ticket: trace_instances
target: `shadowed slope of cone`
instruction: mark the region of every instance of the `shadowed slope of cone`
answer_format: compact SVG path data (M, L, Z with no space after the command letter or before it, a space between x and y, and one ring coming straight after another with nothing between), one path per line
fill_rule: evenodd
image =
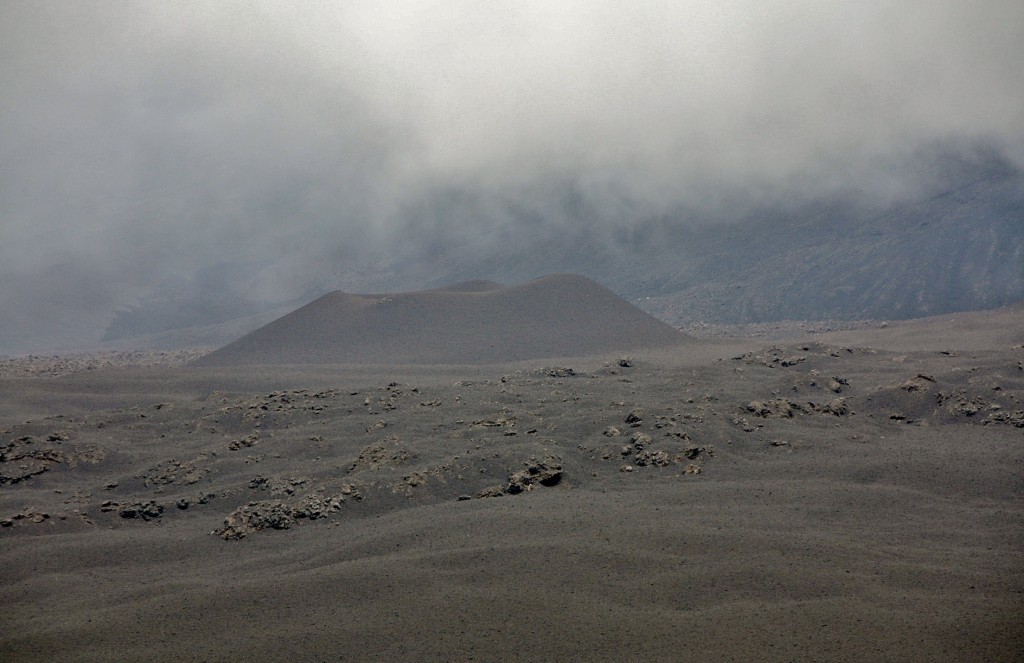
M409 364L486 363L609 352L677 344L689 338L637 308L586 277L558 273L510 288L484 281L475 281L440 289L398 294L353 295L338 291L330 293L293 312L194 362L198 366L330 363L405 363Z

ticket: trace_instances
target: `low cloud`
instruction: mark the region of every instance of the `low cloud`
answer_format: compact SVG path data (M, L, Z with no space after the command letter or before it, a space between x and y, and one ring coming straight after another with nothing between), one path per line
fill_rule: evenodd
M277 276L279 300L302 288L301 256L335 253L357 259L388 251L413 254L427 240L466 241L478 251L499 250L488 238L507 242L534 224L589 224L599 233L646 216L671 215L680 220L711 221L766 202L855 193L881 203L916 191L931 175L905 166L933 145L988 145L1024 164L1024 6L1009 2L873 1L842 6L798 0L768 4L744 0L689 3L538 2L505 3L385 1L293 7L275 3L9 3L0 8L0 266L3 305L30 337L47 338L43 328L86 314L101 329L116 310L160 290L163 284L227 262L261 265Z

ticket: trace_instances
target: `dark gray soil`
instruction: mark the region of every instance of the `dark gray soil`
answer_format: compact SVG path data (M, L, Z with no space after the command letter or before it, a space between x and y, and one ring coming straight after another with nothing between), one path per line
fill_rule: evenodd
M471 366L362 366L197 368L153 365L84 368L61 373L10 365L0 383L0 575L6 603L0 619L0 659L13 661L180 660L789 660L1014 661L1024 646L1024 316L1017 310L764 343L757 340L700 341L659 350Z

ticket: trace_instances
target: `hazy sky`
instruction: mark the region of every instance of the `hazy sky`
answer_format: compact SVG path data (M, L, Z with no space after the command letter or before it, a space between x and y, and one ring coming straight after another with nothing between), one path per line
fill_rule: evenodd
M857 2L718 0L681 2L537 1L511 2L353 0L342 2L0 2L0 302L9 321L0 333L44 335L37 327L60 324L66 306L87 309L101 326L115 307L129 304L175 276L187 278L203 267L245 259L272 262L340 243L375 248L416 238L419 207L439 191L467 191L483 199L523 198L544 214L546 191L570 183L614 224L621 210L717 209L736 196L812 195L852 187L886 198L914 184L915 174L899 172L904 156L936 141L985 140L1024 164L1024 3L1008 1L872 0ZM484 212L458 225L464 234L500 221Z

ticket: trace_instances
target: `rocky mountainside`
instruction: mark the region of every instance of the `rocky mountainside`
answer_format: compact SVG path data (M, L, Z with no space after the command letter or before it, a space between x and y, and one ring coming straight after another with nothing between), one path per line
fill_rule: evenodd
M927 199L904 203L866 217L842 206L810 211L767 227L750 221L733 227L731 237L716 229L706 229L698 244L705 247L704 256L689 260L659 287L660 293L644 300L644 307L661 318L677 323L699 320L730 323L764 322L787 319L903 319L960 311L990 308L1024 299L1024 180L1018 172L995 173Z

